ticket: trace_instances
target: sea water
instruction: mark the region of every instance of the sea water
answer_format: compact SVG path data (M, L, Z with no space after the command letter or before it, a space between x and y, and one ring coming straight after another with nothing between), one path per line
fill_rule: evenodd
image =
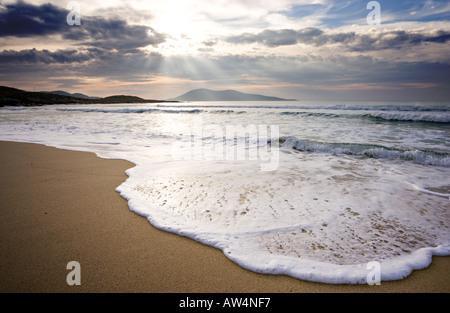
M128 179L116 189L128 202L131 210L147 218L152 225L221 249L228 258L243 267L260 273L283 274L306 280L329 283L369 283L370 264L379 264L381 281L402 279L416 269L427 267L433 255L450 255L450 105L439 103L381 103L295 102L210 102L135 104L53 105L38 107L5 107L0 109L0 140L40 143L66 149L94 152L101 157L128 160L136 165L127 171Z

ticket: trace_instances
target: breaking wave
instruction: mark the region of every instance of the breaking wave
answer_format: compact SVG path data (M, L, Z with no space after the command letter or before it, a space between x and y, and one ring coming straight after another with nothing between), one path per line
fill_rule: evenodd
M350 155L357 156L380 159L411 161L418 164L427 165L446 167L450 167L450 154L434 151L425 151L417 149L404 149L394 148L377 145L350 143L331 143L321 142L299 139L293 136L279 138L279 143L281 148L289 151L296 152L328 153L335 155Z

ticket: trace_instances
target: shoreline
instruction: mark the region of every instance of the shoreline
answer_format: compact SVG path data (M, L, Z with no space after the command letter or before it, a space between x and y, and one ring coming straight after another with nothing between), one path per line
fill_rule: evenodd
M225 257L222 251L187 238L160 230L150 225L147 219L129 210L127 202L114 189L128 178L124 171L134 166L130 161L101 159L93 153L64 150L37 144L0 141L1 157L1 176L0 185L2 189L0 219L0 292L28 293L45 292L87 292L210 293L373 293L382 292L405 293L450 293L450 257L435 257L428 268L412 272L407 278L399 281L381 282L381 286L357 285L331 285L298 280L287 276L260 274L243 269ZM66 267L69 261L78 261L81 267L81 285L69 286L65 280L70 271Z

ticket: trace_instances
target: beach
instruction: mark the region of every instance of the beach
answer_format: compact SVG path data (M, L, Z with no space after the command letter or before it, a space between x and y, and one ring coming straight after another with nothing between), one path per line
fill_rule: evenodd
M139 292L152 293L303 293L358 292L371 293L383 292L406 293L412 292L429 293L446 293L450 291L450 257L434 257L431 265L427 269L415 271L405 279L399 281L383 282L379 286L359 285L336 285L308 282L281 275L268 275L255 273L242 268L226 258L222 251L187 238L156 229L143 217L129 210L127 202L114 189L127 179L125 171L134 165L124 160L101 159L92 153L63 150L36 144L5 142L0 142L1 163L0 274L0 292L27 293L46 293L50 292L85 293ZM67 285L66 278L70 271L66 266L71 260L80 263L81 285Z

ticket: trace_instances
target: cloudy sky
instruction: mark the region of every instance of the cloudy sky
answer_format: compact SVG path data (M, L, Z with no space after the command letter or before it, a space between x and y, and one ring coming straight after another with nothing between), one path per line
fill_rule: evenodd
M376 25L377 7L368 6L369 1L301 0L144 0L119 1L79 0L77 6L69 5L69 1L15 1L0 0L0 85L33 91L58 90L83 93L93 96L106 96L114 94L131 94L150 99L165 99L177 96L194 88L229 89L302 100L387 101L450 101L450 1L380 0L380 23ZM82 25L72 25L78 16ZM369 14L375 19L366 19Z

